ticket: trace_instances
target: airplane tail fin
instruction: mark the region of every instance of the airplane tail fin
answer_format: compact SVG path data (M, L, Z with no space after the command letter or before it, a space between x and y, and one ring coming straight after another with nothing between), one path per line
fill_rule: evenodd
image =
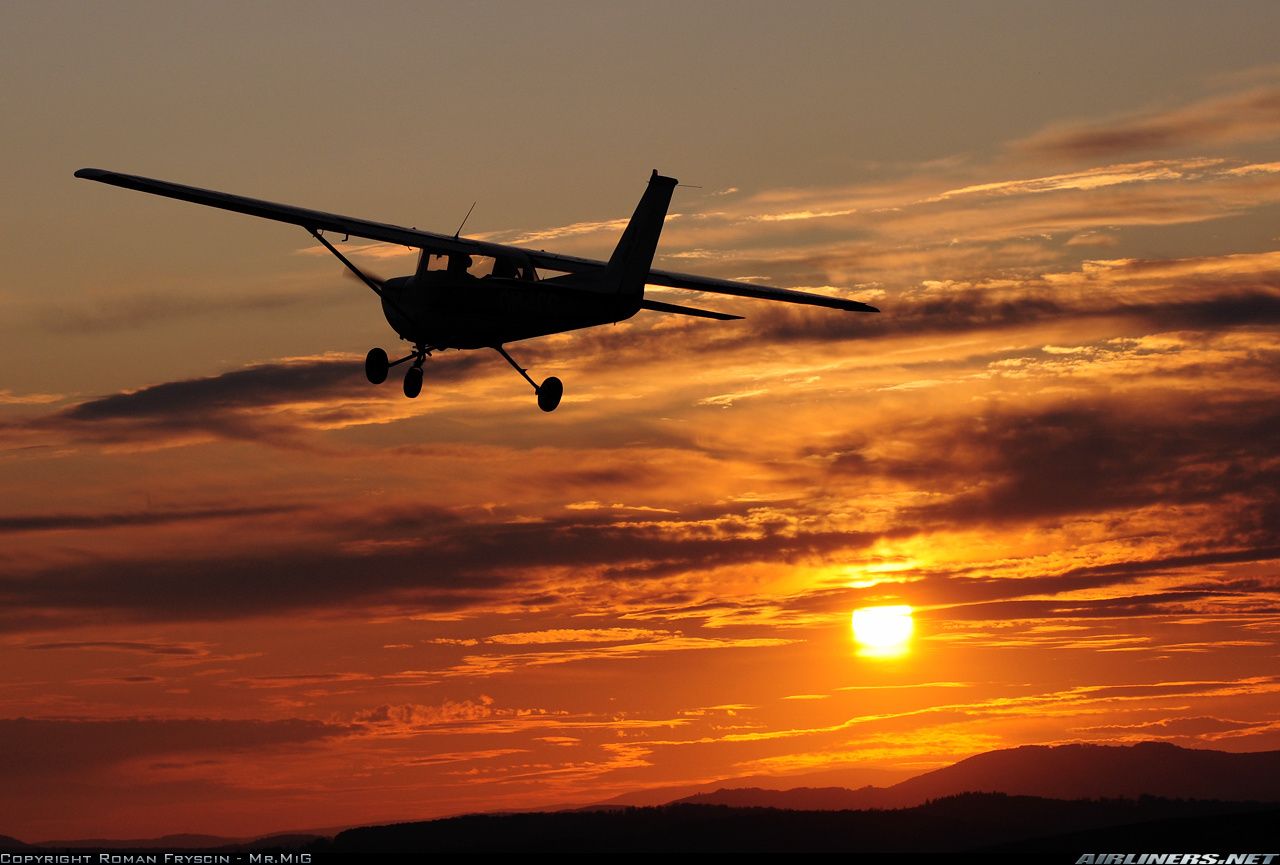
M654 169L648 186L609 261L604 273L607 280L617 280L617 293L634 299L638 302L642 299L645 284L674 189L678 183L677 179L661 176Z

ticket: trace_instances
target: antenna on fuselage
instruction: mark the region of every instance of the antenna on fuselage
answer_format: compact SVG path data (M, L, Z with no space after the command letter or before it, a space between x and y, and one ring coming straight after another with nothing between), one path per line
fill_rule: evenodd
M466 222L468 220L478 201L474 201L467 213L462 222L455 233L454 238L458 240L460 233Z

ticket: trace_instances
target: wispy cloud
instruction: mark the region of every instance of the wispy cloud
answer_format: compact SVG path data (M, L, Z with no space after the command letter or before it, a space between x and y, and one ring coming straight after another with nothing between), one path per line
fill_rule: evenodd
M766 648L784 646L795 641L787 639L750 637L737 639L693 637L674 635L651 641L594 647L589 649L573 649L503 654L468 655L457 665L444 671L443 675L472 677L487 676L509 673L524 667L538 667L586 661L611 660L630 660L657 653L752 648Z
M208 654L207 647L199 645L146 642L114 641L65 641L27 644L23 647L30 650L77 650L136 653L168 656L172 655L183 656L203 656Z
M1106 157L1114 154L1182 147L1194 147L1270 138L1280 134L1280 88L1271 85L1210 97L1179 107L1119 117L1109 121L1083 123L1053 127L1019 142L1018 147L1027 151L1063 157L1078 158Z
M136 526L152 526L282 514L300 510L297 506L273 505L269 506L241 506L114 513L61 513L38 515L0 515L0 533L64 531L76 531Z

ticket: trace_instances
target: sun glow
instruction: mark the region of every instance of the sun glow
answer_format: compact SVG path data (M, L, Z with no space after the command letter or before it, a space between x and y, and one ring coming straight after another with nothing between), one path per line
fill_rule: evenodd
M904 605L893 606L869 607L855 610L852 615L852 626L854 637L859 645L859 654L876 657L897 657L906 653L914 627L911 607Z

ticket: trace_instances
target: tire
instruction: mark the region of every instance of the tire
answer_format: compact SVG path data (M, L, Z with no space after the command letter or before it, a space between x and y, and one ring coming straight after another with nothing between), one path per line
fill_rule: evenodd
M365 362L365 373L368 380L373 384L381 384L387 379L389 370L389 359L387 353L381 348L373 348L368 352Z
M413 366L406 372L404 380L403 389L405 396L411 399L416 398L420 393L422 389L423 379L423 371L421 367Z
M537 390L537 400L539 408L545 412L553 412L560 403L563 393L563 383L556 377L548 377Z

